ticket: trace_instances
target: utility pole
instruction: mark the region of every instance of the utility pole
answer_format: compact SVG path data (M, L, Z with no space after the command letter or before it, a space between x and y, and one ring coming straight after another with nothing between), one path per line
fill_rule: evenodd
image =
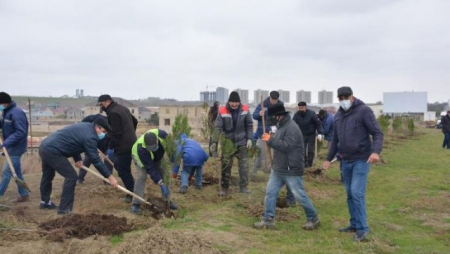
M31 102L29 97L28 96L28 101L29 117L29 121L30 137L30 147L33 147L32 142L33 142L32 139L33 141L32 136L33 138L32 133L32 125L31 118L32 120L31 113Z

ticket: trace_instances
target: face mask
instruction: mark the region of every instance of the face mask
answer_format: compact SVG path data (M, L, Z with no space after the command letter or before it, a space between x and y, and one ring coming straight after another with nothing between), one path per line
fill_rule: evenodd
M100 140L104 138L106 135L105 133L101 132L102 133L98 134L98 136Z
M277 129L277 126L270 126L271 130L272 133L276 133Z
M0 105L0 111L3 111L5 107L2 105Z
M340 105L343 109L344 111L348 111L350 109L351 105L351 101L349 100L342 100L341 102L340 100Z
M157 146L153 149L151 150L154 152L158 150L159 146L160 145Z

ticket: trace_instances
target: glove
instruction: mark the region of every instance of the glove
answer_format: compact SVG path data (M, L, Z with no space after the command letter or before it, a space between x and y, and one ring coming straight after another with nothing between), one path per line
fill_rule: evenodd
M172 174L172 178L176 179L177 178L177 174L173 173Z
M323 135L319 134L318 133L317 139L320 143L323 139Z
M247 143L246 145L247 149L251 149L252 145L252 141L253 140L249 139L248 138Z
M270 134L264 133L261 138L263 140L261 141L268 142L270 138Z
M160 186L162 194L164 199L169 199L170 193L169 189L163 184L160 185Z
M111 159L113 159L114 155L114 149L107 149L106 153L108 158Z

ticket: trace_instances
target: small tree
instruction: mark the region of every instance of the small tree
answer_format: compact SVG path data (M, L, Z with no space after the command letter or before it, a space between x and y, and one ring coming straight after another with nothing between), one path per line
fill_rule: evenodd
M384 134L387 134L390 123L389 122L389 117L385 115L380 115L377 120L378 124L379 124L380 128Z
M415 127L414 120L411 118L410 117L407 121L407 127L409 131L409 135L412 136L414 135Z
M402 119L399 117L395 117L393 120L392 126L394 131L396 134L398 136L402 128L401 129L402 125Z

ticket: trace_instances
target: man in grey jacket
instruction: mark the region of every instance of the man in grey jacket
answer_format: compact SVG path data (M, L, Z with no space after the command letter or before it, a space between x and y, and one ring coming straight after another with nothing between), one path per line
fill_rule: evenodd
M240 103L240 95L235 91L230 93L228 103L224 106L220 107L218 116L216 120L216 130L213 138L215 143L219 142L219 137L222 133L226 140L231 141L234 149L233 151L224 151L224 147L222 143L222 185L222 189L219 195L224 196L228 194L229 188L229 184L233 162L233 158L237 156L238 162L240 180L239 183L241 193L249 194L250 192L247 187L248 183L248 149L250 149L252 145L252 138L253 124L252 117L250 113L248 105ZM215 152L215 146L213 143L210 148L212 152Z
M277 131L273 134L263 133L262 140L268 144L274 151L272 170L266 189L265 204L265 210L263 215L263 219L259 222L254 224L254 227L260 229L264 228L273 229L275 224L274 222L277 197L280 189L286 184L292 191L295 198L302 206L306 214L307 220L303 227L306 230L312 230L318 227L320 224L317 211L306 193L303 186L304 157L298 155L304 152L303 136L298 126L291 118L289 114L285 109L283 105L278 104L268 109L271 125L277 126Z

